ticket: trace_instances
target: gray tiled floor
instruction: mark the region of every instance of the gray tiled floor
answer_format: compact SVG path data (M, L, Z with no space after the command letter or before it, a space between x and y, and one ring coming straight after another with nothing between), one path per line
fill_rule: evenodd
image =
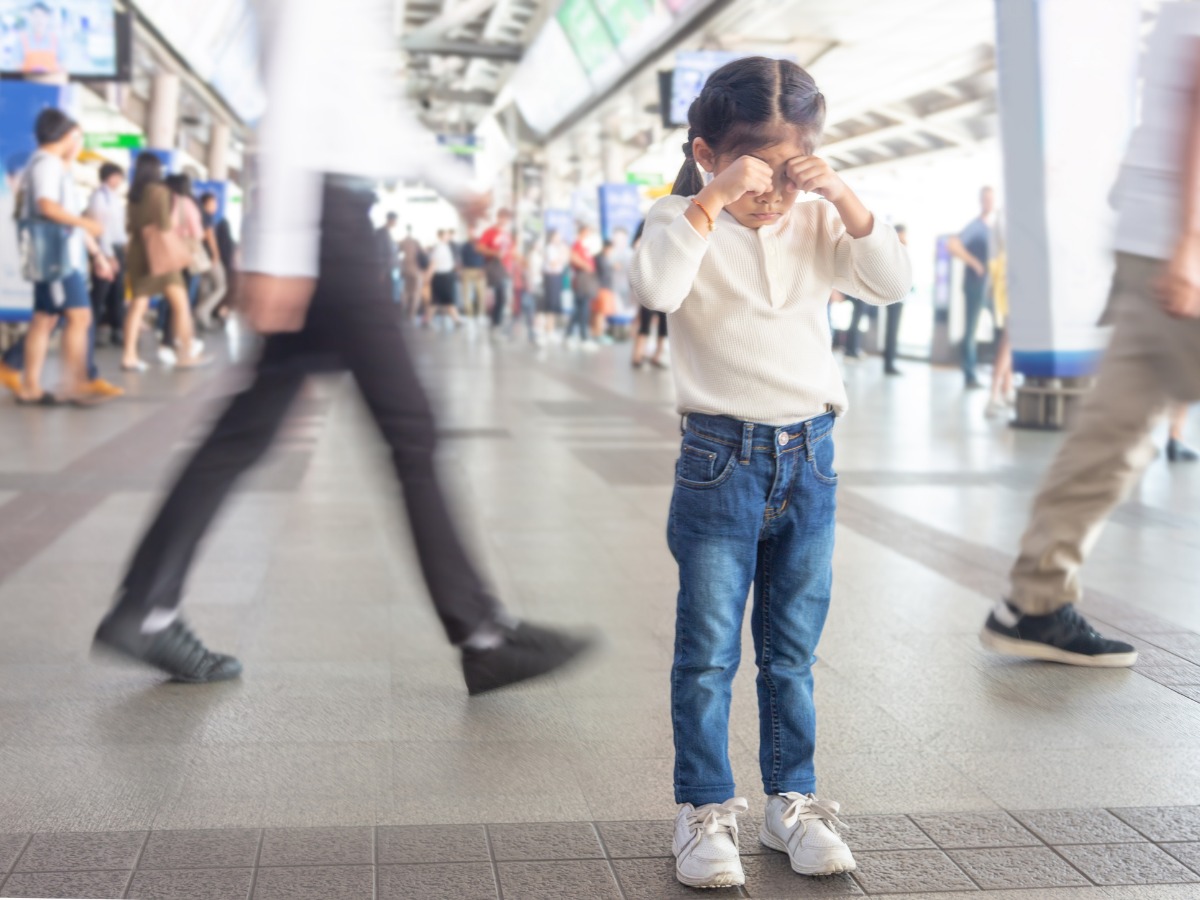
M673 636L674 573L663 535L678 428L669 373L631 371L624 346L585 356L424 332L413 343L442 417L443 465L467 534L500 594L519 615L601 629L606 645L587 669L504 695L470 701L424 592L385 462L345 378L313 382L278 450L223 513L189 583L187 613L201 635L245 659L241 682L197 688L163 684L153 674L90 662L87 644L162 481L233 381L219 372L130 377L131 399L85 415L0 408L0 832L0 894L174 897L420 897L569 896L673 897L688 893L673 882L669 854L672 755L667 684ZM1144 658L1134 671L1083 671L997 661L979 649L975 633L1003 584L1030 499L1059 436L1010 430L982 418L982 397L960 394L957 375L910 363L905 379L884 379L872 363L846 371L852 411L837 427L840 506L833 605L817 671L821 793L840 800L862 868L852 879L802 880L746 833L747 896L954 896L983 888L1002 900L1199 897L1200 743L1199 471L1156 464L1104 534L1086 573L1092 615L1137 642ZM762 812L750 643L731 719L731 763L756 816Z

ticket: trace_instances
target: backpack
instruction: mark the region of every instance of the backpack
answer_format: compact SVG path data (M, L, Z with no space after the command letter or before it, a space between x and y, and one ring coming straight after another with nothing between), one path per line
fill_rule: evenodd
M70 249L70 241L73 229L47 220L36 211L31 174L44 156L36 153L22 174L14 207L14 218L17 224L19 254L21 277L28 282L50 282L64 280L73 270ZM60 203L66 199L60 196Z

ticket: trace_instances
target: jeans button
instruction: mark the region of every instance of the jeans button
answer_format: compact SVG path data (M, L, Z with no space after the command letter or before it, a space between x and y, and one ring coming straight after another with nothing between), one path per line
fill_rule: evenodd
M781 446L786 446L789 442L791 438L787 432L783 432L779 434L778 441Z

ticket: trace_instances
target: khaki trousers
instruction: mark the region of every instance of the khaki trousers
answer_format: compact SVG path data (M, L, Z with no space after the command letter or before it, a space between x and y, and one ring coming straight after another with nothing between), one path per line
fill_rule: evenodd
M1127 497L1156 453L1149 433L1171 402L1193 402L1200 398L1200 320L1179 320L1160 311L1153 286L1164 265L1162 261L1119 253L1109 308L1114 326L1113 337L1099 370L1097 384L1084 401L1075 422L1040 488L1011 578L1011 602L1027 615L1045 615L1081 599L1080 570L1112 510Z
M462 300L465 314L469 317L478 317L486 315L487 279L483 268L464 268L461 273Z

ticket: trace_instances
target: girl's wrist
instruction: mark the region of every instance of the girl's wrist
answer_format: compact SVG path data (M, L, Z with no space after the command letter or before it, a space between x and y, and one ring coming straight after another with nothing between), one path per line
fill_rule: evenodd
M720 190L716 187L715 182L707 185L697 194L695 199L715 218L730 202L721 196Z

